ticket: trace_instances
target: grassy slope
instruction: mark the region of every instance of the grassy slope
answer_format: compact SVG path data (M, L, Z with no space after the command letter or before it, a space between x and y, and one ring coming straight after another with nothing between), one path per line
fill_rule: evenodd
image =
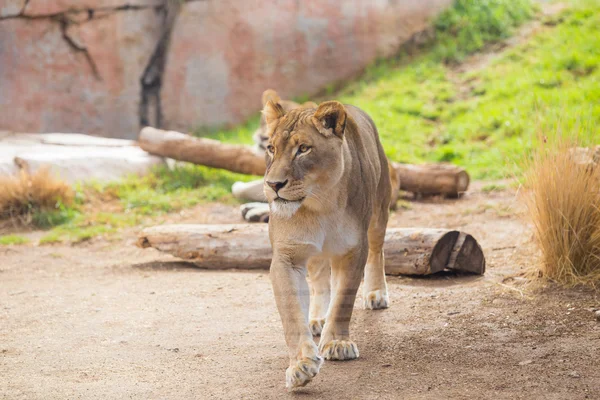
M506 51L482 69L464 72L460 69L438 62L435 51L417 58L401 68L385 65L374 72L376 79L369 83L358 83L356 88L341 96L342 101L357 105L369 113L378 125L386 151L393 160L406 162L449 161L463 166L476 178L499 178L514 171L510 166L535 145L538 134L552 135L557 132L571 134L579 131L584 141L596 133L596 140L600 139L600 134L595 130L600 121L600 7L598 2L585 2L578 11L570 10L544 22L539 32L529 40Z

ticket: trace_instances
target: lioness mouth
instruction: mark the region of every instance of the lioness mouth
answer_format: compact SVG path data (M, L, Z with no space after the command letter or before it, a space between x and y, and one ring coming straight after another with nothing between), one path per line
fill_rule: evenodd
M301 202L304 200L304 197L300 199L294 200L289 200L278 196L274 201L275 201L286 204L286 203L290 203Z

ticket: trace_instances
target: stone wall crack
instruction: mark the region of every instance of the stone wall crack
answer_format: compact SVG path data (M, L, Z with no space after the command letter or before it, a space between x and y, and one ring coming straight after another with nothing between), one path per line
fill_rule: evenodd
M141 89L141 93L139 107L139 117L140 127L149 126L162 128L162 118L161 93L162 82L171 36L175 23L183 2L180 0L164 0L163 7L163 21L159 38L140 79Z
M94 77L98 80L102 80L95 62L88 50L86 46L80 44L69 35L68 30L70 23L66 16L62 16L56 19L59 25L62 36L65 41L71 49L78 53L82 53L91 69Z

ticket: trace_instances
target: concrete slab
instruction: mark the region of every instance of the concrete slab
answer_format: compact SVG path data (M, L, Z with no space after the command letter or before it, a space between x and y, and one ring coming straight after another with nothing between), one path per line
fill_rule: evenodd
M163 158L150 155L136 146L134 141L118 139L109 139L78 134L65 134L61 133L45 134L28 134L0 132L0 175L14 175L18 173L19 169L18 165L27 168L31 173L47 165L52 173L68 183L82 182L91 180L104 182L117 180L131 174L146 174L152 167L166 163Z

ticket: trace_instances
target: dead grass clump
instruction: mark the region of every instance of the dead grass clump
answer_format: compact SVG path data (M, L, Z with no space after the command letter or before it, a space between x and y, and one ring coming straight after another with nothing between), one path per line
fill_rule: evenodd
M600 282L600 166L591 162L582 163L575 157L567 144L561 144L552 148L544 148L536 153L525 176L525 186L527 190L528 210L534 224L536 236L543 255L542 264L536 268L537 275L565 284L596 284Z
M34 215L44 212L50 212L62 206L68 206L73 203L74 195L74 191L69 185L64 182L59 180L51 175L48 168L42 168L32 175L24 170L20 172L18 176L12 177L0 177L0 220L10 220L15 223L20 224L30 224Z

